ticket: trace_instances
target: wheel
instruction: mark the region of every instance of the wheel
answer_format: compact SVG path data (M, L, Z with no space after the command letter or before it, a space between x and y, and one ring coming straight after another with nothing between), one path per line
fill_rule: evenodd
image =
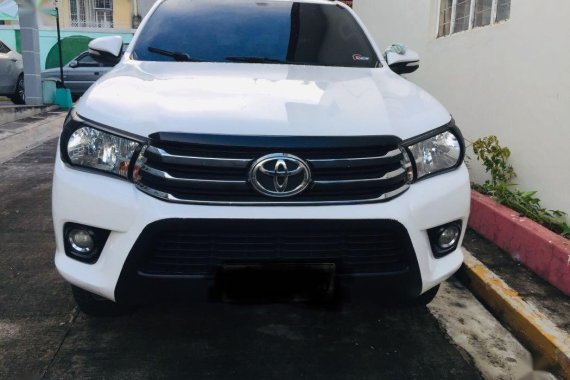
M427 306L436 296L439 290L440 286L441 285L438 285L416 298L411 300L410 305L413 306L420 307Z
M20 75L17 82L15 94L11 97L12 102L16 104L21 105L25 104L25 95L24 76Z
M92 293L72 285L72 291L74 299L79 309L84 313L90 316L97 317L111 317L124 315L132 313L134 311L134 307L130 306L122 305L116 303L102 298Z

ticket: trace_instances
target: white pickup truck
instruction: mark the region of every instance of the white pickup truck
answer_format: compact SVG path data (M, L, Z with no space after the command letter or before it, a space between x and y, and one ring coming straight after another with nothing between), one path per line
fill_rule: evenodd
M125 53L119 36L92 40L89 51L96 60L119 64L86 92L65 122L55 167L53 194L53 217L57 241L56 266L63 277L73 285L74 297L82 310L93 315L121 313L136 303L190 291L206 293L222 273L242 268L288 276L275 268L304 268L316 274L327 273L340 284L379 300L394 295L424 304L434 298L439 284L453 274L464 261L461 246L469 212L469 175L463 161L465 150L463 139L450 114L435 98L399 75L418 69L418 55L401 47L382 54L355 13L341 2L325 0L159 0L141 25Z

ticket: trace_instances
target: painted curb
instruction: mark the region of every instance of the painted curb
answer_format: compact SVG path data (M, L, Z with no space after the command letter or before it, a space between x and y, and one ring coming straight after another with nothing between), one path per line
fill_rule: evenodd
M518 212L499 204L489 197L473 191L471 195L471 214L469 220L469 226L487 239L493 242L508 253L516 260L522 263L542 278L566 294L570 296L570 241L535 222L525 217L521 217Z
M538 369L548 370L552 369L561 373L564 378L570 379L570 336L560 329L541 312L521 298L519 294L468 252L464 248L465 258L463 269L464 275L462 279L475 296L481 300L501 321L511 329L512 333L528 347L539 360L535 363Z

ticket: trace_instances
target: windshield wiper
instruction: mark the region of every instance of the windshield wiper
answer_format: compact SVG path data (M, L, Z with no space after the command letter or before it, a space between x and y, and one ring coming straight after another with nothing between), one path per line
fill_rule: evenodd
M282 60L264 57L248 56L230 56L225 58L226 61L244 63L267 63L286 64L287 62Z
M148 47L148 51L158 54L174 58L175 61L182 62L202 62L204 61L198 59L192 58L189 54L181 52L165 50L153 47Z

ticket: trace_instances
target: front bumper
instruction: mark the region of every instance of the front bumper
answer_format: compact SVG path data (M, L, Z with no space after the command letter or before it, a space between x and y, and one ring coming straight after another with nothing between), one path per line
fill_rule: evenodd
M124 292L120 289L132 288L133 283L123 284L126 277L122 275L127 259L143 230L153 223L171 219L191 220L208 219L284 220L387 220L396 221L404 227L409 236L417 264L412 279L406 278L412 291L417 295L430 289L451 276L460 266L463 260L461 248L440 259L434 258L426 230L459 219L466 227L470 204L470 189L468 172L464 165L457 170L412 185L409 190L397 198L385 203L329 206L232 206L188 205L169 203L153 198L136 189L132 183L104 176L76 170L68 167L61 160L58 153L55 166L53 192L53 216L56 239L55 263L60 274L70 283L108 299L123 302L130 292ZM70 222L105 229L111 232L98 261L91 265L74 260L65 254L63 239L63 226ZM390 277L376 276L366 276L354 281L367 287L369 283L390 281ZM117 298L118 293L125 294Z

